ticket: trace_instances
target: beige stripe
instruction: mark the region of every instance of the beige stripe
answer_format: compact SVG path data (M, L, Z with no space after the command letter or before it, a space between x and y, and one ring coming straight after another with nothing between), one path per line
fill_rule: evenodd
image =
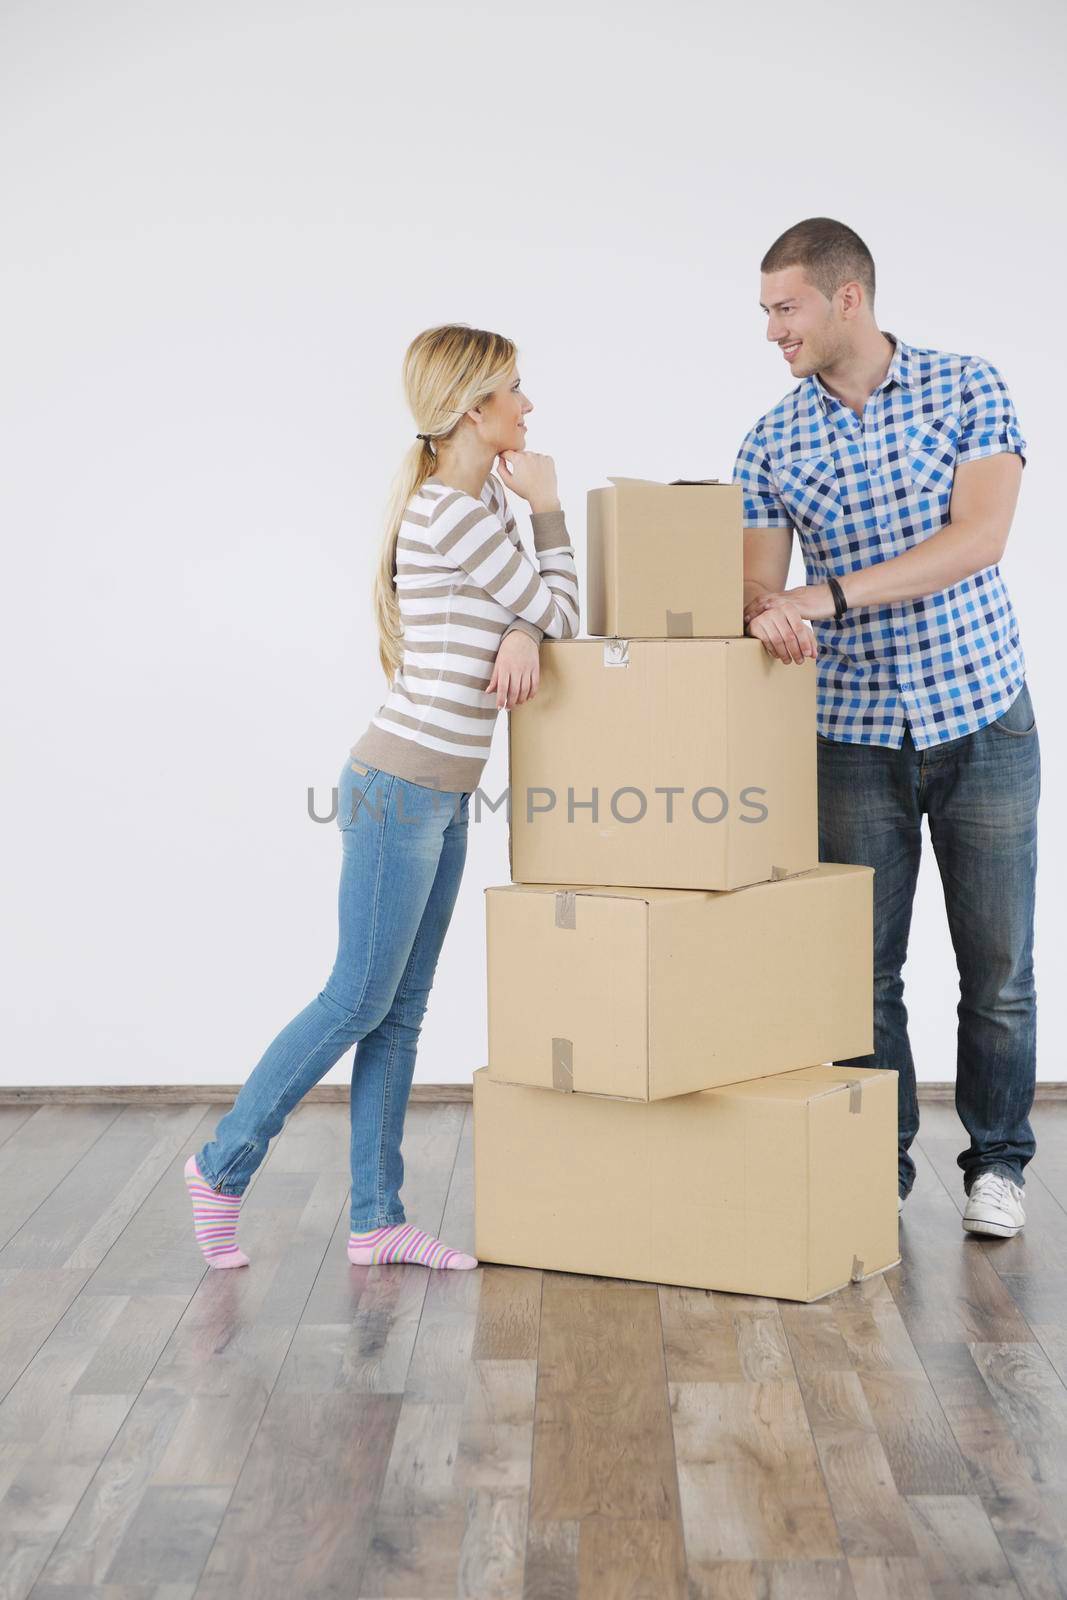
M450 585L430 584L422 586L405 585L400 592L401 603L409 599L439 599L447 597L476 599L494 605L500 610L500 603L492 599L479 585L470 582L454 586ZM457 568L448 569L454 576L457 572ZM420 576L426 573L426 569L419 569Z
M499 637L504 626L499 619L484 617L459 611L428 613L411 613L404 615L403 620L405 629L435 626L443 628L449 625L466 627L489 632Z
M432 520L436 521L447 509L464 498L460 491L455 491L439 499L435 507ZM479 507L467 514L466 518L462 519L465 525L471 525L482 517L492 515L484 502L479 502Z
M496 650L484 650L477 646L449 637L446 650L444 640L439 644L432 640L423 641L411 639L406 640L404 645L405 653L432 653L450 655L461 655L476 660L496 661Z
M498 708L494 705L486 707L476 707L463 702L452 701L439 695L430 695L401 690L407 700L414 703L427 705L457 715L468 717L475 721L482 719L495 719Z
M402 670L403 678L424 678L428 680L437 680L462 686L484 690L488 679L491 674L487 673L481 678L447 669L440 669L416 666L405 661Z
M435 555L436 552L427 540L419 538L406 538L400 533L397 540L397 549L402 550L408 550L425 554ZM447 570L454 570L452 567Z
M487 751L491 745L491 737L462 734L435 724L428 718L421 722L385 705L375 714L380 718L398 723L416 730L424 729L440 740Z
M470 566L476 565L478 556L483 551L487 552L502 542L497 520L485 505L480 505L462 517L449 531L438 538L431 541L436 549L442 553L447 553L457 544L463 540L470 531L487 522L493 529L491 536L486 538L478 548L475 559L471 559Z

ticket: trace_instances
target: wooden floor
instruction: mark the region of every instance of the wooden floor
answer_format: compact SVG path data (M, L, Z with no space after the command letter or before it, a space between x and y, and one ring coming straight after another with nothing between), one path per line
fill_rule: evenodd
M813 1305L506 1268L430 1273L418 1268L348 1266L347 1109L304 1103L292 1116L248 1190L239 1231L250 1269L206 1271L193 1237L181 1165L212 1133L222 1106L23 1106L0 1109L0 1598L207 1600L405 1597L788 1600L1062 1597L1067 1585L1067 1105L1034 1108L1038 1154L1027 1170L1027 1227L1015 1241L983 1241L962 1233L961 1131L952 1106L923 1105L915 1187L903 1211L900 1266ZM408 1215L459 1245L473 1245L469 1105L412 1105L405 1143Z

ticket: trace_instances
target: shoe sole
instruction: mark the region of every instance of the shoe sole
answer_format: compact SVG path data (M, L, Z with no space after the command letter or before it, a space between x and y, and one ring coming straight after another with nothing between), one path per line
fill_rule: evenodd
M1008 1238L1016 1236L1020 1232L1023 1225L1003 1225L987 1221L971 1220L963 1220L962 1226L966 1231L998 1237Z

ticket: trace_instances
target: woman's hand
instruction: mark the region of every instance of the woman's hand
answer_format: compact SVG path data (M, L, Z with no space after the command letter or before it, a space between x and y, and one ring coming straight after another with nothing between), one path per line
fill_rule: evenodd
M539 649L537 643L527 634L517 629L504 637L498 650L492 674L487 687L488 692L496 691L498 709L523 703L537 692L539 684Z
M504 484L529 503L533 513L560 509L555 465L551 456L525 451L507 451L499 453L497 460Z

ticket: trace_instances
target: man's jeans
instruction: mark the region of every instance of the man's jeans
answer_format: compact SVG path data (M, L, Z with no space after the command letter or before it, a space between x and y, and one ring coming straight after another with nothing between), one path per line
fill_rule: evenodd
M196 1154L200 1169L210 1186L225 1194L241 1195L291 1110L352 1045L356 1044L350 1091L351 1229L360 1232L403 1221L401 1139L420 1030L442 943L454 909L467 851L469 793L438 791L347 760L338 785L342 856L339 896L339 943L335 964L323 990L281 1030L247 1078L231 1110L219 1121L214 1138Z
M820 859L874 867L874 1053L840 1063L898 1070L899 1192L908 1194L916 1176L909 1150L919 1128L915 1070L909 1041L902 978L921 851L921 819L925 813L940 873L960 981L955 1105L971 1145L957 1156L967 1194L979 1170L993 1169L1023 1186L1023 1170L1037 1148L1028 1117L1033 1102L1036 1076L1036 1001L1032 960L1040 764L1038 732L1026 684L1006 713L980 730L919 751L906 730L901 749L818 739Z

